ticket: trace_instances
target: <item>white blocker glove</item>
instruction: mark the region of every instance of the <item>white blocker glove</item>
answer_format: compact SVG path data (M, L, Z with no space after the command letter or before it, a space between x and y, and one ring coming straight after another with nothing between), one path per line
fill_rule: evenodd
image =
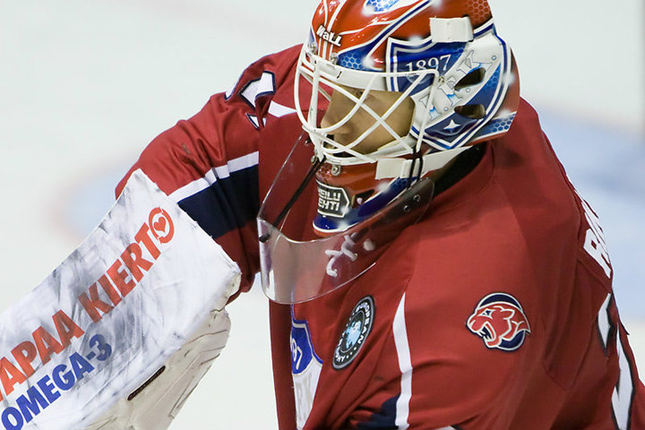
M230 325L224 306L239 287L240 269L207 234L141 172L132 175L120 197L101 223L76 250L39 285L0 316L0 358L5 376L0 384L0 421L5 429L78 430L82 429L157 430L166 429L193 389L225 345Z

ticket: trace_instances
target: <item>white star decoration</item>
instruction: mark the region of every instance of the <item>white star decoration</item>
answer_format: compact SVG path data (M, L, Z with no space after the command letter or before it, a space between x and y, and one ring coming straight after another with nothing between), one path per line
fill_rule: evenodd
M455 119L451 119L450 123L443 129L451 131L461 126L458 124L453 120Z

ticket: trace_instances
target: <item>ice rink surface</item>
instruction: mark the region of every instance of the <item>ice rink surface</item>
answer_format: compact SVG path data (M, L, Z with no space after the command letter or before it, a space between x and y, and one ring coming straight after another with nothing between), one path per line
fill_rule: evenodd
M43 0L0 1L0 192L3 198L0 223L0 311L6 308L35 286L70 253L103 216L113 201L113 187L151 138L200 109L211 94L228 89L246 65L264 55L303 41L316 1L296 0L224 2L220 0L110 0L51 2ZM520 68L523 96L538 108L545 129L576 187L600 214L614 266L616 297L641 369L645 369L645 227L645 163L644 48L643 1L622 0L620 9L598 0L524 2L491 0L500 34L513 46ZM172 429L271 429L276 427L268 340L267 303L260 291L253 291L230 306L233 327L229 345L174 422Z

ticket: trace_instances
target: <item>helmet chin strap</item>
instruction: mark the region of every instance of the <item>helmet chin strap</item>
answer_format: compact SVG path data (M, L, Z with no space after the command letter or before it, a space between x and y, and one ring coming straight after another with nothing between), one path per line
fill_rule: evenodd
M272 226L277 228L282 221L289 212L295 203L307 186L315 176L316 173L325 162L325 157L323 156L322 160L316 157L314 162L301 183L282 210L271 224ZM259 236L259 242L264 243L270 239L270 232Z
M411 169L414 169L415 159L391 158L382 158L377 161L375 180L401 177L402 178L410 176ZM460 154L470 148L470 145L453 149L431 153L419 157L422 163L421 171L419 173L420 178L430 171L438 170L442 168Z

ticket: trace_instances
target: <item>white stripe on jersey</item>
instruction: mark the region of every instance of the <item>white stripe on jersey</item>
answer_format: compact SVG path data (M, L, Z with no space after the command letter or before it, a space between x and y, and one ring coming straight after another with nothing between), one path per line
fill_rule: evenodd
M273 101L272 100L269 106L268 113L276 117L281 117L289 114L296 113L296 110L292 108L285 106L284 106Z
M398 429L403 430L409 427L408 419L409 417L409 404L411 396L412 369L411 358L405 320L405 293L404 293L396 312L393 323L393 332L398 359L399 366L401 373L401 392L396 404L396 418L395 423Z
M205 174L205 176L190 183L176 190L168 196L175 202L178 202L199 192L209 187L219 179L227 178L232 173L257 165L259 160L259 153L257 151L238 158L230 160L227 164L213 168Z
M256 107L256 99L261 95L275 92L274 74L268 71L264 71L259 79L253 80L247 83L244 89L240 93L241 96L254 107Z

